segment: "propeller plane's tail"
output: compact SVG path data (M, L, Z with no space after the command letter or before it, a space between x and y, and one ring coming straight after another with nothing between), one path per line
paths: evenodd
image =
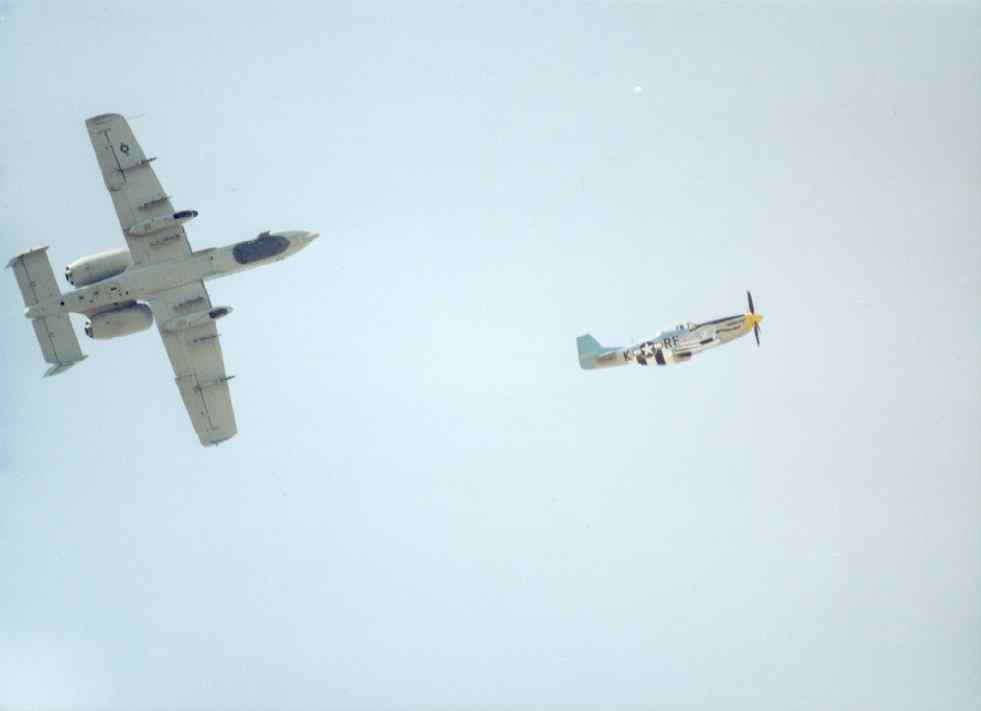
M609 350L603 346L590 334L585 334L577 337L577 347L580 365L584 369L596 369L595 358L600 355Z

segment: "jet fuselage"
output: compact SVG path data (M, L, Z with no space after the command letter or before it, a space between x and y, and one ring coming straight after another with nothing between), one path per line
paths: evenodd
M301 230L273 233L264 233L254 240L193 252L185 257L162 262L130 267L116 276L87 285L61 295L59 299L52 299L27 308L24 315L33 319L68 313L89 313L107 310L134 301L147 301L158 293L192 283L214 279L278 261L299 252L319 235Z

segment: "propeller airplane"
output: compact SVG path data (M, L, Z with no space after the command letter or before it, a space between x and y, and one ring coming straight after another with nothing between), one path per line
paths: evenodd
M722 345L745 335L752 331L758 346L760 345L760 323L763 319L762 315L756 313L751 293L747 290L748 312L696 324L691 322L680 324L672 330L659 333L651 340L625 347L604 347L588 333L577 338L579 362L582 369L591 370L625 365L635 363L645 367L650 364L663 365L687 362L697 353Z

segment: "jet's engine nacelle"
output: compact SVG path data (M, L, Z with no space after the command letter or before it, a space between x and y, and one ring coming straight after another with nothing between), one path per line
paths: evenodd
M81 287L119 275L133 264L129 250L125 247L84 257L73 262L65 268L65 278L72 286Z
M131 236L145 236L173 227L178 226L196 217L199 213L194 210L185 210L176 212L171 215L166 215L145 220L130 227L126 232Z
M208 310L176 317L165 322L162 326L162 330L169 332L176 332L200 326L212 321L215 321L226 316L234 310L229 306L217 306Z
M153 317L151 309L146 304L138 303L133 305L96 314L86 321L84 330L87 335L94 339L108 339L131 334L148 329L153 324Z

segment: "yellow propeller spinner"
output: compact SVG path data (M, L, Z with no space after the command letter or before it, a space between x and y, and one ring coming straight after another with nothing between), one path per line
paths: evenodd
M744 313L744 316L746 323L747 328L752 328L756 326L762 322L765 317L761 314Z

